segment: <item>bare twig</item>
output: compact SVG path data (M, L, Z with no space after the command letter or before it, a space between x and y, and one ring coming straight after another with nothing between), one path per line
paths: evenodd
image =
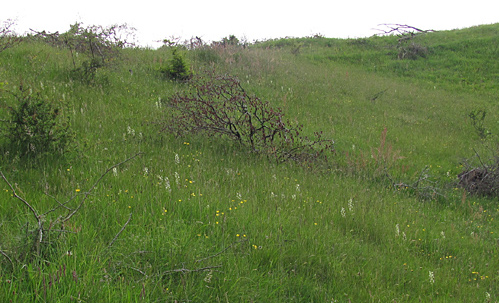
M78 206L74 209L65 206L76 198L74 196L67 201L63 203L52 197L58 204L57 206L42 214L39 214L37 210L26 200L17 194L15 187L11 184L1 170L0 172L0 176L10 188L12 192L12 196L22 202L30 211L33 215L38 225L35 231L37 235L34 241L33 247L36 248L37 253L40 254L40 244L45 243L44 238L44 231L51 232L51 231L60 232L69 232L62 230L53 230L52 227L58 223L64 223L73 217L83 205L85 201L105 175L111 171L116 167L125 163L143 154L141 151L133 156L119 163L112 166L105 171L84 195ZM65 216L61 216L51 222L50 226L44 229L45 218L47 214L56 210L62 207L70 212ZM130 218L108 246L111 246L130 221L132 214L130 214ZM1 250L0 253L6 257L12 264L12 260ZM26 227L28 229L28 222Z
M395 182L391 177L385 169L385 175L390 181L392 185L395 189L409 189L413 190L418 195L425 198L433 198L436 196L445 197L445 195L439 192L438 188L436 186L437 182L429 180L429 177L427 173L430 167L426 166L420 173L416 181L411 184L406 183L402 182ZM424 186L424 185L429 183L429 185Z
M4 251L0 250L0 254L2 254L11 264L13 267L13 263L11 259Z
M23 202L30 210L33 214L36 220L38 225L38 229L37 231L38 235L38 239L37 243L41 243L43 239L43 216L39 215L35 208L32 206L24 199L17 194L15 189L10 183L5 176L1 170L0 174L4 181L5 181L12 191L13 195L13 197Z
M161 275L163 275L180 272L181 273L199 272L208 270L216 268L221 268L222 266L223 265L219 265L215 266L208 266L200 268L194 269L190 269L184 268L169 270L162 273Z
M225 248L221 251L213 255L200 259L195 261L196 263L201 262L208 259L215 257L223 253L230 248L237 244L242 243L247 241L247 239L243 239L245 240L242 240L234 242L230 245Z
M422 33L434 32L434 30L423 30L412 26L401 24L380 24L377 26L385 26L389 29L388 30L376 29L381 32L383 32L380 34L390 34L394 33L400 35L398 36L411 35L415 35L415 33L413 32Z
M132 218L132 214L134 213L130 213L129 217L127 221L123 226L121 229L115 236L109 244L108 247L111 247L119 236L124 230L131 220Z
M37 219L38 220L40 216L38 213L28 202L18 195L17 195L16 191L12 185L10 183L5 176L1 170L0 173L1 176L10 188L12 190L13 196L13 197L18 199L24 203L31 211L33 214Z
M77 213L84 203L87 198L106 175L115 168L139 156L143 154L143 152L139 152L133 156L129 158L128 158L123 161L108 168L100 177L90 188L89 190L85 192L81 202L80 203L76 208L61 221L63 223L67 221Z

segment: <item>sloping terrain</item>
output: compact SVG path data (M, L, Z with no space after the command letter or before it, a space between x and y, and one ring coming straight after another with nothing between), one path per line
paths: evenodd
M498 198L474 196L459 186L458 175L465 170L465 160L475 166L497 154L499 71L497 60L499 23L454 31L432 32L417 36L406 45L398 46L396 35L345 40L315 37L266 41L249 45L216 45L177 49L197 77L209 77L211 71L237 77L245 91L279 108L292 126L303 124L303 136L318 131L335 142L328 164L304 165L292 161L278 164L225 137L211 137L204 133L190 133L179 138L165 130L173 111L169 103L171 96L189 90L189 83L165 79L161 72L173 57L172 49L110 48L102 64L92 59L98 56L72 44L55 44L48 37L28 39L0 53L0 150L2 178L0 184L0 302L60 302L70 299L79 302L494 302L499 300ZM60 108L53 117L70 123L51 131L69 136L65 149L34 155L36 146L21 154L22 146L13 146L10 131L13 112L26 97ZM414 58L400 58L401 47L418 50ZM28 114L24 118L36 122L40 114Z

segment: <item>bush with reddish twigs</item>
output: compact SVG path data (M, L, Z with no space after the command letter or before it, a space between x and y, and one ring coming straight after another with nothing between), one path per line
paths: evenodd
M301 135L302 125L290 126L288 121L284 121L284 116L280 109L272 107L269 102L248 94L237 78L229 75L216 75L211 72L194 78L189 82L190 86L185 92L178 93L170 98L169 106L172 117L166 122L163 130L169 131L179 136L191 133L201 132L208 136L217 136L234 140L247 147L250 151L267 155L278 163L293 160L303 163L309 163L321 159L327 159L329 154L333 151L333 140L322 138L322 132L314 133L314 139Z

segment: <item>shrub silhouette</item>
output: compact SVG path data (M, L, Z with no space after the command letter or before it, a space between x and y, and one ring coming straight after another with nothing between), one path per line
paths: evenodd
M10 125L7 136L9 140L11 147L18 150L21 156L39 156L47 152L64 152L72 137L71 135L69 119L63 117L61 108L54 106L52 102L43 97L40 93L34 93L29 89L21 85L19 89L21 92L11 94L17 99L18 103L17 108L10 108L11 114Z
M189 91L179 93L170 98L169 106L174 110L169 112L173 115L164 128L180 136L188 133L201 132L209 136L218 136L234 140L247 147L254 152L266 154L280 163L290 159L300 162L309 162L317 159L332 149L333 141L322 139L322 133L315 133L315 138L311 139L301 135L302 125L293 127L284 121L284 116L279 109L272 108L269 102L262 100L255 96L250 96L244 89L237 78L227 75L216 75L209 73L203 77L198 76L191 81Z

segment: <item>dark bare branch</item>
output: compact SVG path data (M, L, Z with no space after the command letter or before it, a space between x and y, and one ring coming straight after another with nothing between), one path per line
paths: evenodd
M63 223L67 221L77 213L84 203L85 201L92 192L104 177L115 168L125 163L130 161L135 158L143 154L143 152L140 152L129 158L125 159L125 160L110 167L106 170L94 184L90 187L88 191L84 192L83 197L79 205L69 214L64 218L60 221Z
M111 247L119 236L124 230L131 220L132 218L132 214L134 213L130 213L128 220L126 222L120 230L115 236L109 244L108 247Z

